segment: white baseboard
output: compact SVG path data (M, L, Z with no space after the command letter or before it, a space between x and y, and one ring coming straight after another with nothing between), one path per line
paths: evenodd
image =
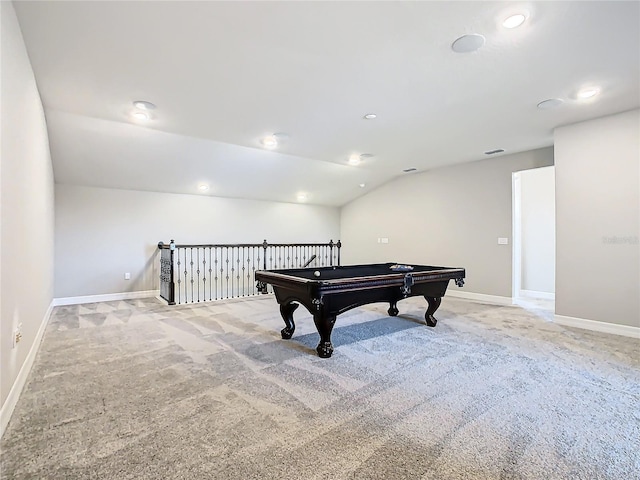
M25 385L38 351L54 305L52 300L42 320L39 328L34 340L21 368L5 401L0 410L0 439L9 423L9 422L19 398Z
M627 326L585 319L560 315L555 314L554 322L562 325L600 332L636 338L640 339L640 327Z
M476 301L484 303L494 304L499 305L506 305L510 306L513 305L513 300L511 297L507 297L483 294L476 293L463 291L452 288L448 288L446 292L446 296L453 297L462 298Z
M520 295L523 297L542 299L549 300L555 300L555 293L537 291L525 290L520 290Z
M57 298L53 299L53 306L71 305L112 301L153 297L159 296L159 290L152 290L150 291L144 291L128 292L109 294L91 295L87 296L67 297Z

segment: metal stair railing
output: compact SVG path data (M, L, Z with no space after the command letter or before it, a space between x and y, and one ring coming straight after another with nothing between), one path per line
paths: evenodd
M191 303L241 297L269 293L269 287L265 284L255 282L254 275L256 270L334 266L339 266L341 242L315 243L288 243L270 244L265 239L262 243L250 244L177 244L172 240L167 244L159 242L157 247L161 250L160 261L160 295L169 305Z

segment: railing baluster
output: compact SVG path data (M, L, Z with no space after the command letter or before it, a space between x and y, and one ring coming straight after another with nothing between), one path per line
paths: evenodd
M212 269L211 258L212 260L211 252L212 248L213 247L209 246L209 294L209 301L211 301L212 297L211 286L212 288L212 274Z
M197 301L200 302L200 274L199 257L200 249L196 247L196 256L197 254L196 260L196 264L197 280L196 284L197 292Z
M185 299L185 303L187 302L188 298L188 294L187 290L188 286L187 276L188 272L187 268L187 250L185 250L184 253L184 269L185 267L184 274L184 289L185 289L184 293Z
M215 294L215 298L217 301L218 297L218 252L219 248L217 247L215 248L214 259L215 264L214 262L215 280L214 278L215 286L214 290Z
M188 299L187 294L186 288L187 282L187 249L183 250L183 257L184 255L183 262L184 273L183 286L183 290L184 288L183 295L184 299L183 302L186 303Z
M249 277L248 272L249 268L249 248L247 247L243 247L243 295L244 297L247 293L245 287L245 279L247 283L247 289L249 285ZM246 280L245 277L245 271L247 274ZM247 264L245 265L245 255Z
M206 274L206 248L207 247L203 248L203 301L206 301L206 279L207 281Z
M237 287L236 296L239 297L240 295L240 248L235 248L236 252L236 261L235 265L236 269L235 275L236 273L236 279Z
M181 266L180 257L180 250L177 251L177 256L178 260L177 262L178 282L178 304L182 303L181 302L180 300L181 298L181 289L180 291L181 283L181 277L180 264Z
M229 296L229 249L227 246L226 251L226 264L225 268L226 284L226 293L227 299Z

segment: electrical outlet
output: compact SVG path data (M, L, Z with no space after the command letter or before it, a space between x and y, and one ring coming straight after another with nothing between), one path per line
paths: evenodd
M19 323L15 329L13 333L13 348L15 348L22 338L22 323Z
M124 274L124 279L126 280L130 280L131 276L129 272L128 272Z

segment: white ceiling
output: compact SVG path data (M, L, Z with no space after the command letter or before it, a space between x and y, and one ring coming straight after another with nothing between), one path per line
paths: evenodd
M166 2L22 1L14 2L47 117L56 183L294 202L299 191L307 193L307 203L340 206L412 168L423 171L437 166L486 159L485 151L501 148L508 154L551 145L554 127L640 107L640 2L345 2ZM484 35L487 43L478 51L460 54L451 50L453 40L470 32ZM147 100L157 105L151 120L143 125L131 118L133 100ZM260 137L282 131L290 137L273 152L261 147ZM528 11L526 24L510 31L500 25L509 12ZM599 85L602 94L588 101L575 100L576 90L587 85ZM535 106L549 97L565 100L559 108L543 110ZM346 164L352 153L376 155L356 167ZM196 187L205 181L212 188L204 194ZM375 121L362 119L365 113L377 113Z

